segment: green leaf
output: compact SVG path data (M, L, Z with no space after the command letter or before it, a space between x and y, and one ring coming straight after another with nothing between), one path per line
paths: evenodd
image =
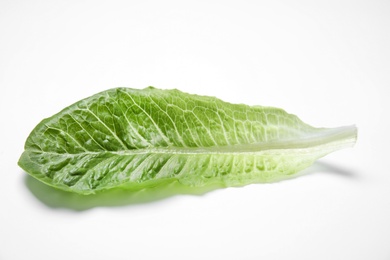
M176 90L161 90L150 87L142 90L119 88L105 91L80 101L66 108L57 114L40 122L28 137L19 164L24 170L37 179L53 187L82 194L90 194L99 191L118 187L136 190L155 185L176 181L189 186L203 186L211 184L218 184L226 186L235 186L253 183L271 182L289 178L310 165L317 159L329 153L342 148L351 146L355 143L357 131L355 126L335 128L314 128L304 123L297 117L277 108L226 103L216 98L189 94Z

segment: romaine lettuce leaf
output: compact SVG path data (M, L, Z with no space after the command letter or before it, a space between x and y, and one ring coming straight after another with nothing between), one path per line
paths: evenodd
M228 103L212 97L194 95L175 90L162 90L150 87L142 90L118 88L105 91L80 101L66 108L57 114L40 122L30 134L25 144L25 150L19 159L19 165L28 173L39 180L53 187L82 194L89 194L113 188L123 188L136 190L151 186L177 181L187 186L203 186L211 184L219 184L225 186L238 186L253 183L273 182L293 177L300 171L309 166L317 159L333 151L354 145L356 139L357 131L355 126L332 128L315 128L304 123L297 117L277 108Z

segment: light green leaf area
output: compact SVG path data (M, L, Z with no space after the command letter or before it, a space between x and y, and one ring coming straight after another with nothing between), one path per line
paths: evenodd
M162 90L151 87L140 90L125 88L118 88L105 91L80 101L66 108L57 114L40 122L31 133L26 142L24 151L19 161L19 165L32 176L53 187L82 194L89 194L113 188L123 188L135 190L176 181L184 185L198 187L207 185L238 186L254 183L272 182L293 177L296 173L309 166L317 159L333 151L351 146L355 143L357 130L354 126L335 128L314 128L304 123L297 117L277 108L228 103L212 97L194 95L175 90Z

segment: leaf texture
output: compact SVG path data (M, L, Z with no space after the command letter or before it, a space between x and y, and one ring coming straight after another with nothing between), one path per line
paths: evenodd
M97 191L114 188L139 189L174 181L190 186L202 186L210 184L220 184L226 186L235 186L253 183L271 182L289 178L310 165L317 159L333 151L354 145L356 139L357 131L355 126L335 128L314 128L304 123L297 117L277 108L227 103L213 97L193 95L176 90L162 90L149 87L141 90L125 88L118 88L105 91L80 101L66 108L57 114L40 122L30 134L25 144L25 150L19 160L19 165L32 176L53 187L82 194L91 194Z

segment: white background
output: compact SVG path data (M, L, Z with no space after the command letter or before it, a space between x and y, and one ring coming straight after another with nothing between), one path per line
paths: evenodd
M0 111L1 115L0 144L0 260L39 259L195 259L326 259L381 260L390 259L390 169L389 164L390 126L389 122L390 52L390 1L384 1L87 1L23 1L0 0ZM113 200L105 196L81 197L51 189L33 179L16 165L28 134L40 120L83 98L106 89L120 86L142 88L150 85L160 88L177 88L185 92L215 96L229 102L281 107L312 125L328 127L356 124L360 130L357 146L326 156L304 172L304 176L283 182L214 190L203 193L183 194L171 187L133 194L120 194Z

